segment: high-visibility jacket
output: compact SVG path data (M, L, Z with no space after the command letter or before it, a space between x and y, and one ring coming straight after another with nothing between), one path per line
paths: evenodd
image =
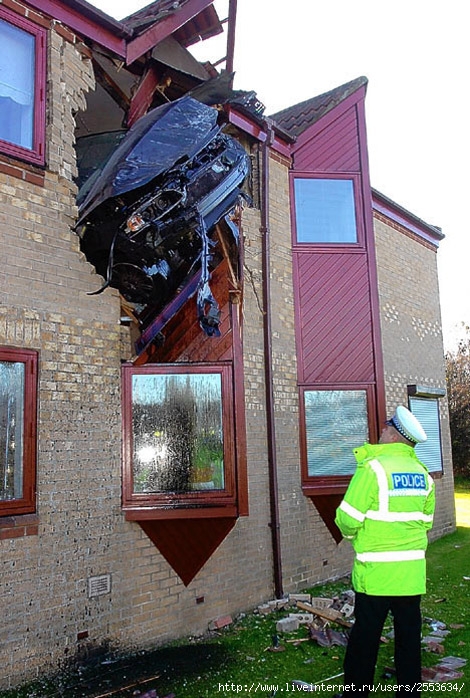
M351 541L355 552L352 576L353 587L356 591L372 595L397 596L425 594L426 589L426 570L425 551L427 547L427 532L432 526L435 502L434 483L425 466L416 456L414 448L403 443L392 443L373 445L367 444L354 450L358 466L341 503L337 510L335 521L343 536Z

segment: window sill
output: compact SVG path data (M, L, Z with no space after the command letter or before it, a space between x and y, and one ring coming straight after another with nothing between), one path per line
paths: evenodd
M4 540L14 538L19 538L31 535L38 535L39 525L39 518L37 514L26 514L22 515L0 517L0 540Z
M345 493L352 476L348 476L333 476L325 478L320 477L311 479L302 483L302 492L306 497L336 494L343 494Z
M226 506L182 507L175 508L145 507L135 507L123 508L125 515L126 521L144 521L168 519L185 519L208 518L215 518L238 517L238 511L236 505L230 505Z

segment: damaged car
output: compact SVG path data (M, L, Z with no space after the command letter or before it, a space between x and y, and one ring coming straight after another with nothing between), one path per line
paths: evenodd
M188 96L156 108L137 121L129 131L86 137L77 141L77 160L81 181L78 197L79 214L76 231L80 238L81 249L105 281L96 294L110 286L119 290L124 299L140 308L139 318L143 326L154 317L191 281L197 276L196 300L199 323L208 335L217 334L219 319L218 305L210 290L210 273L218 257L216 226L222 223L234 246L238 244L238 229L232 221L232 213L244 195L242 187L249 172L249 155L236 139L222 131L217 110ZM95 166L100 152L104 163L103 167Z

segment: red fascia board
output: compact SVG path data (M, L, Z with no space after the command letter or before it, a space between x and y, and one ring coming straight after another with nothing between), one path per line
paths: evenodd
M96 20L85 16L81 10L81 5L77 3L77 10L71 7L65 6L63 2L58 2L54 0L28 0L28 4L39 11L47 14L54 19L59 21L82 36L91 39L102 46L112 51L121 57L125 57L126 53L126 42L124 38L120 38L117 34L120 24L116 22L116 30L112 32L111 28L104 26L105 22L101 18L105 16L97 11ZM121 34L126 34L126 28L122 26Z
M158 316L153 319L146 329L142 332L141 336L136 342L135 347L137 355L140 356L147 347L154 341L158 334L187 301L190 298L196 293L201 276L200 270L187 284L177 296L172 299Z
M225 110L230 123L239 128L239 129L252 136L261 142L266 142L268 135L267 130L255 122L251 120L246 116L238 112L228 105ZM271 145L272 149L287 157L291 157L291 147L278 137L279 136L274 135Z
M213 0L196 0L189 2L176 12L170 15L152 26L134 39L128 42L126 61L127 65L131 64L145 53L150 50L185 24L213 3Z
M439 247L439 241L445 237L439 229L426 223L401 207L399 205L383 196L378 192L374 190L372 193L373 210L378 212L435 246Z

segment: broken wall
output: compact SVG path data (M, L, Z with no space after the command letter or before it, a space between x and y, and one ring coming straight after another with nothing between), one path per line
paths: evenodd
M71 229L76 219L75 193L74 113L84 108L86 94L95 84L89 55L76 37L59 24L50 24L48 53L48 146L45 170L0 160L0 197L2 204L1 252L5 261L0 297L0 344L39 351L37 495L37 514L0 518L1 592L0 689L13 686L72 663L101 656L104 652L140 650L179 636L203 632L213 618L253 607L273 596L273 580L266 431L260 272L260 210L246 208L243 225L249 246L247 264L254 278L245 285L245 338L250 516L242 518L187 588L136 523L126 521L121 510L121 360L129 345L120 325L120 297L114 289L90 296L103 282L79 250L79 238ZM286 163L273 162L272 212L274 249L272 274L277 277L273 293L275 393L279 467L281 530L287 591L348 568L330 560L336 549L311 504L300 496L296 376L292 305L289 210ZM332 567L322 568L326 549Z

